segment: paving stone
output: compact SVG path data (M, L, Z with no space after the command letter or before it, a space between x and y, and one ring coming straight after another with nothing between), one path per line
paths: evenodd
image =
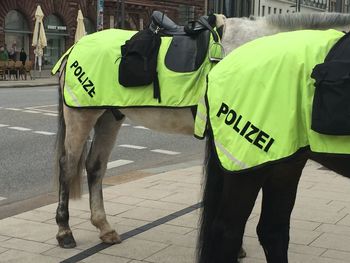
M4 263L35 263L58 263L60 260L56 258L48 256L46 256L38 254L30 253L22 251L12 249L1 253L1 262Z
M64 249L60 247L57 246L41 254L44 255L49 256L62 259L66 259L71 257L83 251L80 249L74 248L68 249Z
M120 214L121 217L129 218L133 219L142 220L153 221L166 216L174 212L170 210L168 210L151 208L141 207L137 207L130 210Z
M333 250L329 249L323 254L322 253L322 257L327 258L343 260L344 261L349 262L350 258L350 252L346 252L337 250Z
M114 203L124 204L129 205L135 205L140 203L144 201L145 199L133 197L127 196L118 196L117 198L109 199L104 199Z
M130 260L131 259L114 256L98 253L87 258L80 262L91 263L130 263ZM139 262L141 262L140 260Z
M315 256L319 256L323 255L323 253L327 250L323 248L318 248L305 245L302 245L290 243L289 246L289 252L292 252L300 254L305 254Z
M200 202L201 200L201 194L197 191L189 191L185 193L183 192L175 193L166 197L160 199L161 201L177 203L182 204L192 205Z
M322 234L321 232L311 231L306 230L292 229L294 230L290 231L290 242L295 244L306 245L310 244L312 242Z
M348 261L339 260L335 259L321 257L303 254L295 253L290 252L292 253L289 253L289 262L292 263L348 263Z
M147 200L136 205L140 207L153 208L162 209L175 212L183 209L189 206L186 204L180 204L162 201L148 200Z
M157 242L147 241L148 240L143 240L132 238L130 238L119 244L115 246L112 246L100 252L103 254L118 256L126 258L141 260L145 259L167 247L168 245Z
M350 252L350 236L348 236L337 234L337 235L329 233L325 233L320 236L313 242L309 245L316 247L327 248L335 250L341 250L346 252Z
M153 241L170 245L178 245L188 247L195 247L196 245L196 237L191 235L185 235L174 233L172 233L161 231L157 228L156 228L149 230L142 233L134 237L136 238L146 240Z
M1 247L0 248L0 254L4 252L9 250L9 249Z
M184 247L180 246L172 245L154 254L146 259L147 261L157 263L191 263L195 262L195 249L193 248Z
M20 219L15 218L6 218L0 221L0 235L10 236L22 239L30 240L34 241L43 242L55 236L57 231L57 226L41 223Z
M321 224L316 230L316 231L329 233L350 236L350 226L345 226L341 224L341 221L339 221L336 225L330 224Z
M0 242L3 241L10 239L12 237L0 235Z
M55 214L54 213L38 210L34 210L23 213L13 216L16 218L28 220L38 222L43 222L55 218Z
M55 246L47 244L40 242L38 242L27 240L15 238L11 238L11 239L5 241L1 241L0 243L0 247L11 249L15 249L33 253L42 253L46 251L55 247Z
M192 228L197 228L199 223L199 212L197 209L196 211L189 213L177 218L170 221L165 224L180 226Z

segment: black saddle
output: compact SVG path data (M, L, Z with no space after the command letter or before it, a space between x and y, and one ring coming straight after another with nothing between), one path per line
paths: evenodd
M212 34L215 42L219 41L217 33L213 29L215 21L207 16L202 16L199 20L190 22L185 26L178 25L162 12L158 11L154 11L151 17L151 22L149 27L153 32L158 33L163 36L172 36L173 38L165 58L165 64L169 70L177 72L189 72L196 71L202 64L206 56L209 46L210 34Z

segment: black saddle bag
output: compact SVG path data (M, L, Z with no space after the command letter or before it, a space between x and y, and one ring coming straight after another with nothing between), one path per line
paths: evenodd
M121 61L119 67L119 83L125 87L135 87L140 86L149 85L153 83L157 77L157 60L159 48L160 48L161 40L160 36L148 29L145 29L137 33L121 47L121 55L122 53Z
M325 59L325 62L316 66L313 70L311 77L315 79L315 91L312 112L311 129L319 133L331 135L350 135L350 35L348 33L335 44L329 52Z

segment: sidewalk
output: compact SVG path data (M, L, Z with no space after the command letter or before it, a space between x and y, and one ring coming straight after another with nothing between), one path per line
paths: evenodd
M57 86L58 84L58 75L52 76L50 70L42 70L42 72L36 72L32 71L32 75L33 79L30 79L29 75L26 80L21 80L23 79L17 80L0 80L0 88L17 88L30 87L51 86Z
M88 195L84 195L82 199L70 202L70 223L78 246L73 249L62 249L58 247L55 238L57 228L54 217L57 204L48 205L20 214L0 220L0 262L33 262L37 263L66 262L85 262L104 263L108 262L127 263L193 263L195 251L199 210L192 206L200 203L201 191L202 166L190 162L189 166L176 166L166 169L157 169L138 171L128 176L119 176L109 177L104 180L104 190L105 208L110 222L124 238L123 244L108 246L99 243L97 230L89 223L89 214ZM303 174L291 223L291 240L289 257L291 263L345 263L350 261L350 181L324 169L316 163L308 162ZM262 250L258 243L255 230L260 208L260 197L247 224L244 242L248 257L241 262L248 263L260 263L265 262Z

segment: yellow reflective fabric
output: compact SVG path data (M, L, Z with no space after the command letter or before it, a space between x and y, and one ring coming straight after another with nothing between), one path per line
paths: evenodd
M231 171L239 171L290 156L303 147L310 146L313 151L335 153L350 153L350 136L331 136L319 134L311 130L311 109L314 90L314 81L310 77L313 67L317 64L322 63L330 48L345 34L335 30L318 31L314 30L302 30L265 37L252 41L238 48L222 60L209 74L207 95L208 105L208 116L213 134L216 150L221 163L224 168Z
M171 37L162 37L162 43L158 57L158 75L161 93L161 102L153 98L153 85L130 88L126 88L120 85L118 79L118 71L121 54L120 47L137 32L114 29L108 29L86 36L76 43L68 58L64 92L65 103L69 106L74 107L110 107L153 106L185 107L197 105L199 97L206 85L206 77L211 68L213 63L207 58L198 70L193 72L180 73L169 70L164 64L165 56L172 39Z

